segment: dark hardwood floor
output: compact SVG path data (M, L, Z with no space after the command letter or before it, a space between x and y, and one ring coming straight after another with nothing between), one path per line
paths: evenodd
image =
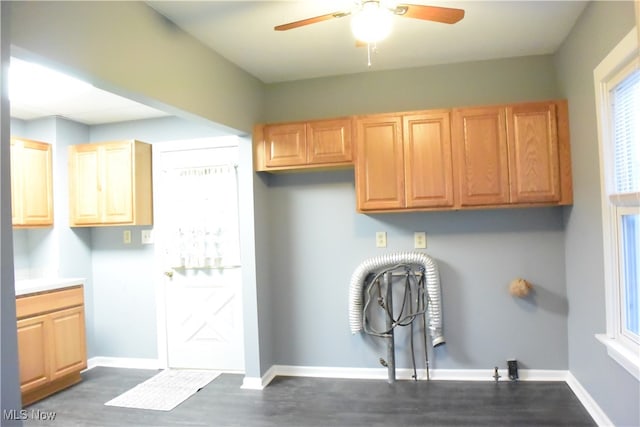
M152 426L156 427L171 426L296 426L595 426L594 422L565 382L525 382L511 383L440 381L400 381L392 386L381 380L353 380L287 377L278 377L263 391L241 390L242 375L224 374L170 412L133 409L105 406L104 403L154 375L158 371L108 368L98 367L83 373L84 381L73 387L27 407L27 414L44 414L55 412L55 420L26 419L23 426L57 426L61 427L84 426Z

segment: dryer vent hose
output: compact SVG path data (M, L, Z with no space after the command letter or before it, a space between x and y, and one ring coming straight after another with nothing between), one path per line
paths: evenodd
M426 279L426 288L428 299L427 314L429 322L429 329L434 347L445 342L442 330L442 318L440 281L437 266L431 258L423 253L417 252L398 252L370 258L361 263L352 274L349 291L349 320L351 333L355 334L363 330L363 284L368 274L380 269L392 267L399 264L406 264L424 268Z

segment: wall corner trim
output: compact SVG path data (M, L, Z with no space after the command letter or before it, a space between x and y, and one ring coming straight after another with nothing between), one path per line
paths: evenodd
M566 382L579 400L597 424L599 426L613 426L614 424L593 398L571 372L567 372Z
M241 385L241 389L252 390L262 390L278 375L276 372L276 365L272 365L262 377L249 377L245 376Z

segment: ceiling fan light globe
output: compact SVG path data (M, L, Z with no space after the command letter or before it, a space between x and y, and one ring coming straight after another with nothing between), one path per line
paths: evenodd
M353 33L356 39L366 43L376 43L386 38L391 33L393 14L389 9L380 6L379 2L365 2L360 10L352 14L351 27Z

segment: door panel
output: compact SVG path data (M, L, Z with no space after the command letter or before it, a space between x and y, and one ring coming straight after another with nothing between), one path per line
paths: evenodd
M121 143L108 144L104 146L104 183L109 183L101 188L104 193L104 222L111 223L125 223L133 221L133 173L124 173L121 171L132 171L132 145L127 142Z
M400 116L382 116L361 119L357 123L357 154L355 171L358 182L356 186L357 194L358 209L362 211L381 209L395 209L404 207L404 168L402 134L402 122Z
M100 187L101 181L100 177L101 169L100 169L98 148L87 145L69 146L70 172L70 206L71 212L70 217L75 219L75 223L80 224L91 224L100 222L101 203L100 202Z
M352 128L350 119L343 119L339 120L328 120L308 123L306 127L306 131L308 154L308 164L315 164L349 162L352 160Z
M84 307L76 307L54 313L50 315L51 319L52 362L51 371L52 379L60 378L70 373L86 368L86 360Z
M165 314L167 363L168 367L244 371L244 353L242 307L242 271L240 266L237 197L237 185L233 163L237 162L238 146L226 147L205 146L194 149L182 148L177 144L154 144L155 160L154 195L156 250L164 272L163 297L160 303Z
M48 349L48 338L46 333L47 315L20 320L17 323L18 351L20 358L19 363L21 391L23 393L41 386L49 382L50 378L49 374L50 370L49 366Z
M461 206L505 204L509 203L509 187L508 160L505 109L500 108L485 107L454 110L453 139L456 144L456 166Z
M525 105L515 105L507 108L507 115L510 163L511 203L528 202L552 202L560 200L560 179L556 113L555 105L551 103L541 103L533 104L529 103Z
M303 165L306 163L306 137L304 124L285 124L283 125L274 125L266 126L264 131L265 141L265 165L268 167Z
M453 206L453 177L449 115L448 112L404 116L403 120L404 124L405 158L406 202L407 208L418 207L442 207Z

